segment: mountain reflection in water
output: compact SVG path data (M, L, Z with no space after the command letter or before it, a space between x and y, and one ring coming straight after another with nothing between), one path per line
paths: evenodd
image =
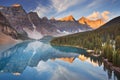
M7 50L2 53L0 53L0 80L81 80L105 80L109 78L113 80L117 80L118 75L117 77L113 72L110 72L107 76L107 72L104 71L104 69L108 71L110 69L106 69L106 68L103 64L100 57L95 57L88 54L87 54L85 50L77 48L72 47L56 46L52 46L48 43L37 41L27 41L18 44L11 48Z

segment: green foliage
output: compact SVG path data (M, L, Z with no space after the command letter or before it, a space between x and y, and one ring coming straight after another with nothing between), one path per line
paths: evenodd
M107 61L111 61L112 63L113 53L114 50L111 44L106 42L107 43L103 46L102 50L103 52L103 56L109 60Z
M120 35L115 38L116 44L116 48L118 49L119 48L120 50Z
M104 25L98 29L91 31L84 32L71 35L61 37L57 38L54 38L51 42L51 44L56 45L65 45L78 46L82 48L85 48L95 50L97 54L99 51L103 51L103 54L102 55L107 58L109 58L107 59L115 64L115 65L120 66L120 62L118 64L118 61L120 61L120 21L119 23L118 20L114 20L112 21L111 21ZM103 46L102 45L103 43L107 43ZM115 48L114 50L114 47L112 46L115 46ZM116 49L117 50L115 53L115 50Z
M120 50L117 50L113 52L113 63L115 66L119 66L120 68Z
M114 51L113 54L112 58L113 56L113 64L116 65L117 63L117 59L118 55L117 57L117 51Z

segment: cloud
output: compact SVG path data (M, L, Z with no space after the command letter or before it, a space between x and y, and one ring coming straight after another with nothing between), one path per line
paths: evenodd
M118 0L112 0L112 3L114 3Z
M95 20L100 18L100 13L98 12L94 12L91 14L86 18L91 19Z
M58 15L63 12L68 10L70 8L74 6L83 2L85 0L73 0L75 1L69 0L50 0L50 3L52 3L46 6L42 5L43 4L39 2L37 7L33 10L31 11L36 12L37 12L40 17L43 17L47 15L48 16Z
M73 72L65 67L58 64L56 69L53 70L53 75L50 80L78 80L80 78L78 77L82 77L77 74L78 73Z
M69 0L51 0L52 4L54 8L57 12L61 12L66 10L70 7L75 5L81 1L79 0L73 0L75 1Z
M44 74L47 76L45 77L50 76L52 77L48 80L76 80L80 79L78 78L81 77L81 76L74 72L73 72L65 66L60 64L58 59L58 61L54 61L50 60L46 62L42 61L40 61L38 65L36 66L38 67L34 67L37 71L40 77L41 76ZM66 63L69 67L71 65L67 63ZM50 73L51 75L48 74L48 75L45 73Z
M101 13L102 18L106 21L107 19L108 21L109 17L108 15L111 13L109 11L105 11Z
M36 12L37 12L39 16L39 17L43 17L48 13L49 13L52 8L50 7L52 6L44 6L41 4L40 4L36 7L37 8L31 11Z
M92 2L90 2L87 6L87 8L95 7L100 5L102 3L106 1L102 0L92 0Z
M108 11L104 11L101 13L97 11L98 12L94 12L88 16L86 17L89 19L94 20L101 19L105 21L106 21L110 18L109 17L110 12Z

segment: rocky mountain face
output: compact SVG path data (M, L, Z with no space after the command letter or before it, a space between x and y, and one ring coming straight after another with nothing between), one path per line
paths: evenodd
M120 16L117 17L111 20L105 24L98 28L94 30L80 33L75 34L61 37L54 38L51 42L52 44L57 45L69 45L76 46L80 46L84 47L88 49L94 50L97 44L97 48L100 49L102 48L101 44L104 43L108 43L109 40L111 42L108 44L112 44L114 43L116 47L115 46L116 50L119 50L120 48Z
M12 28L7 20L2 14L1 12L0 14L0 33L2 33L10 36L15 39L17 39L18 34L16 30Z
M47 19L47 17L40 18L36 12L31 12L27 14L29 15L28 16L30 20L35 26L37 31L44 35L44 36L48 35L52 35L57 34L56 30L57 32L56 27L57 26L55 26L50 22L51 21Z
M18 38L18 34L16 30L12 28L7 20L2 14L0 11L0 45L1 45L5 44L3 45L7 44L11 44L15 42L15 38L16 40Z
M48 17L43 17L42 19L38 17L40 16L36 15L38 14L34 12L31 12L28 14L30 19L32 22L36 27L37 31L42 33L44 35L52 35L53 36L59 34L67 34L80 32L90 30L88 29L92 29L87 25L85 24L80 24L79 22L75 21L76 20L72 17L74 16L70 16L66 17L68 19L63 18L66 19L61 21L62 20L57 20L54 18L50 19L50 20L46 18Z
M104 21L101 19L94 20L90 20L84 17L81 18L77 21L82 24L86 24L90 26L91 28L95 29L99 27L104 24Z
M90 29L91 28L86 25L79 24L78 22L74 21L55 21L51 23L58 28L56 29L62 32L65 31L70 32L74 32L72 33L76 32L79 32Z
M9 29L13 29L17 32L12 32L12 35L17 33L21 35L23 36L19 36L22 38L27 37L35 39L41 38L42 36L57 36L62 34L62 35L74 33L86 31L90 29L91 29L88 25L79 23L80 22L76 21L72 15L65 17L60 20L56 20L55 18L49 19L46 17L40 18L36 12L34 12L26 13L22 6L19 4L15 4L9 7L0 6L0 12L5 18L9 24L11 28ZM5 29L8 30L8 28L4 28L4 30L5 32ZM4 23L6 23L5 21ZM41 37L39 37L40 35ZM1 20L2 22L2 19ZM35 38L36 37L38 38Z
M74 17L71 15L65 17L58 20L62 21L75 21Z
M15 4L9 7L0 6L2 7L0 7L0 11L5 17L13 28L20 34L24 34L25 35L26 34L24 30L23 29L23 28L27 28L31 30L33 29L32 25L28 17L27 18L27 14L23 8L20 4Z
M101 26L99 29L109 28L110 27L110 28L116 28L114 26L116 26L119 27L119 29L120 29L120 16L117 17L116 18L114 18L108 22L103 25L103 26ZM120 31L120 30L119 30Z

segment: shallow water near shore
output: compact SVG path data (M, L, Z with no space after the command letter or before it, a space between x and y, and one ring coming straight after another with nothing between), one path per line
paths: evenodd
M1 53L0 54L0 80L118 80L120 79L119 76L120 74L117 74L110 70L102 61L100 57L95 57L87 54L85 50L77 48L64 46L51 46L47 40L46 38L46 40L34 41L27 41L17 44Z

